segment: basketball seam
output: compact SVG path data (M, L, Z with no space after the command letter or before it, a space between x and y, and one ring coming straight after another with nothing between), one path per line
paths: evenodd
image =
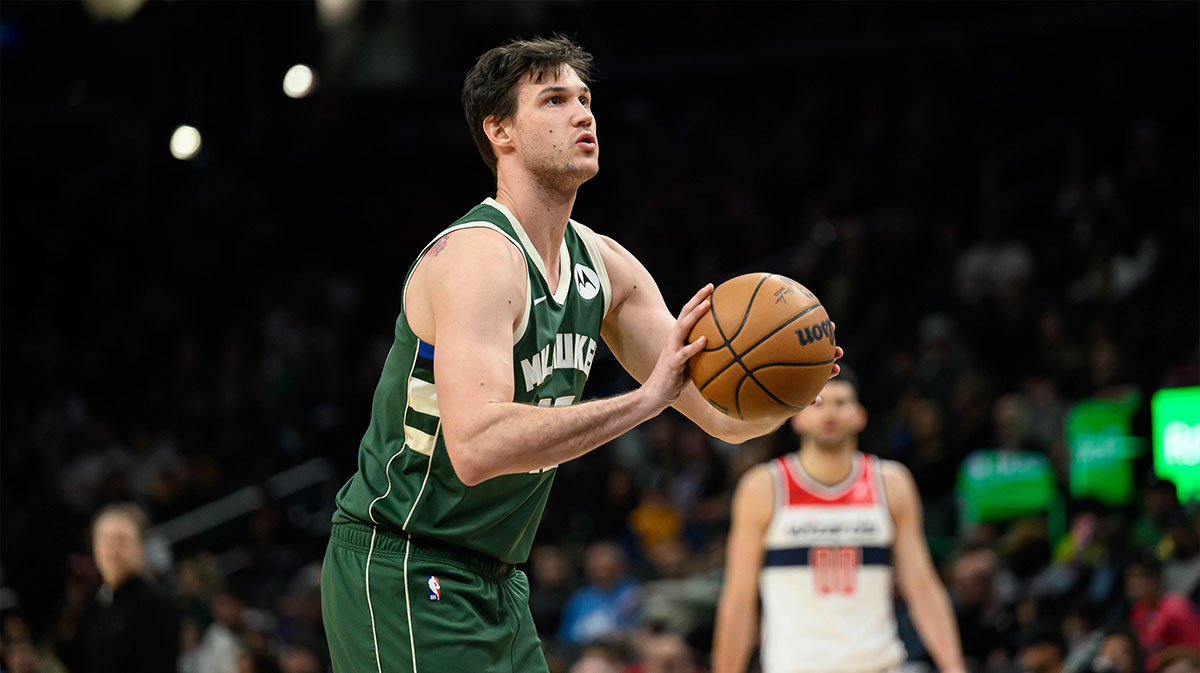
M837 359L830 359L825 361L800 363L792 362L770 362L759 364L752 369L747 373L752 373L768 367L777 366L781 366L785 367L790 366L801 367L818 366L832 364Z
M743 351L743 354L747 353L770 338L797 319L823 305L818 302L798 313L779 325ZM698 387L701 392L718 377L730 368L735 362L743 367L749 374L749 370L741 361L741 356L733 350L732 346L726 339L726 344L733 355L733 359L724 365L702 384ZM724 340L725 336L714 312L713 319L718 331Z
M739 325L732 335L721 345L716 347L703 349L702 352L711 352L719 350L725 346L730 344L732 340L736 339L746 323L754 301L763 284L768 279L774 276L774 274L767 274L759 281L748 302ZM714 323L718 322L715 313L713 315ZM710 299L710 310L715 310L711 303ZM713 296L715 299L715 290Z
M735 388L735 404L740 418L745 419L740 410L740 389L746 380L750 379L772 399L779 404L793 411L799 411L803 408L791 405L780 399L755 377L743 364L743 368L746 369L746 374L740 379L738 384Z
M724 342L723 346L729 348L733 356L733 360L697 388L701 392L721 373L727 369L733 362L738 360L738 355L733 350L729 339L726 337L715 312L715 291L714 296L710 301L710 310L713 319L714 325Z

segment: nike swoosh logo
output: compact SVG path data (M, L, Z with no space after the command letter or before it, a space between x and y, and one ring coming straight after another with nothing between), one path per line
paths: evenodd
M546 299L546 296L541 296L533 301L533 305L536 305L542 302Z

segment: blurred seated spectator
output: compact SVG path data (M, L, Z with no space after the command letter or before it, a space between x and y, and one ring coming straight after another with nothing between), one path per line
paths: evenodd
M629 527L638 545L638 549L643 553L663 542L680 539L684 528L683 512L673 504L661 486L653 485L644 490L641 500L629 515Z
M1168 525L1175 517L1179 509L1179 503L1176 486L1172 481L1157 479L1149 485L1143 493L1141 513L1133 524L1131 535L1131 543L1134 549L1156 549L1166 534Z
M646 632L639 637L637 642L638 660L624 668L623 673L701 673L702 669L695 664L692 650L680 635L667 631L660 632Z
M236 668L240 652L245 648L238 635L242 620L242 601L237 597L228 593L221 593L214 597L212 604L213 621L203 633L197 646L182 657L179 663L179 673L225 673Z
M585 648L573 665L569 668L569 673L620 673L624 663L615 649L604 645L592 645Z
M100 510L93 524L92 535L94 558L103 582L92 615L88 651L87 670L96 673L108 671L123 673L174 671L179 657L180 626L179 613L168 595L145 579L146 557L143 535L148 523L145 514L133 504L121 503L107 506Z
M995 667L992 663L1003 663L997 660L1007 660L1008 635L1014 630L1015 616L1000 595L997 584L998 560L996 553L987 546L978 544L966 547L954 562L951 575L950 590L960 632L964 656L979 666Z
M586 585L571 596L564 607L558 637L566 643L581 645L602 639L616 637L634 626L639 603L637 583L626 576L624 554L618 546L610 542L598 542L588 547L585 553L584 566Z
M1089 669L1090 673L1143 673L1145 669L1141 650L1135 634L1125 626L1115 626L1105 629L1100 645L1091 661Z
M985 299L997 296L1006 285L1026 282L1031 278L1034 267L1034 258L1022 242L1004 238L1004 229L994 222L984 226L982 239L963 252L956 263L955 276L955 286L959 297L965 304L973 306Z
M563 608L571 592L570 561L565 551L560 547L552 545L545 545L534 548L530 557L530 610L539 635L544 639L549 638L558 631L562 616Z
M1049 620L1039 620L1024 629L1018 636L1018 648L1016 656L1018 669L1022 673L1061 673L1064 665L1065 647L1062 633L1058 624Z
M322 659L328 661L328 657L324 652L320 643L303 637L282 647L279 659L279 673L324 673L325 667L322 663ZM260 669L260 673L266 673Z
M1125 573L1126 595L1131 604L1129 620L1137 633L1139 642L1146 654L1146 667L1149 672L1157 670L1161 653L1168 647L1182 645L1200 651L1200 615L1194 605L1178 594L1162 591L1162 564L1152 553L1147 552L1130 564Z
M1067 654L1064 662L1063 673L1084 673L1088 671L1105 635L1104 631L1097 627L1097 607L1085 599L1074 602L1068 609L1062 620L1062 632L1067 649Z
M1195 602L1200 602L1200 516L1195 515L1189 520L1181 518L1173 522L1167 530L1167 536L1171 549L1170 556L1164 564L1163 573L1163 586L1167 592L1178 594Z
M1161 654L1158 669L1147 673L1200 673L1200 656L1195 649L1184 646L1175 646L1164 650Z

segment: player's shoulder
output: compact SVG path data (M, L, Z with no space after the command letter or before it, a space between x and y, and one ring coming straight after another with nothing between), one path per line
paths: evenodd
M881 476L886 480L905 480L912 481L912 475L910 470L901 462L894 460L881 458L877 456L875 457Z
M458 224L442 232L426 250L423 261L432 261L434 265L443 264L464 265L464 270L495 271L497 266L511 266L515 271L518 266L524 268L524 254L519 245L509 235L488 222ZM481 267L479 263L487 264Z
M919 500L919 494L915 480L910 470L903 464L894 460L878 459L879 470L887 501L892 510L906 509Z
M733 507L735 514L755 516L756 514L766 516L772 511L774 504L775 479L769 462L758 464L750 468L739 478L733 497Z
M747 470L739 479L739 485L744 483L753 485L769 483L774 479L772 466L775 461L772 460L755 464Z

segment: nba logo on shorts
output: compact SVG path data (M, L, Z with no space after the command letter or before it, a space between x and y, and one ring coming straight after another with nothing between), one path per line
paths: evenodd
M427 581L429 590L429 600L434 601L440 600L441 591L440 590L440 582L436 576L429 576Z

